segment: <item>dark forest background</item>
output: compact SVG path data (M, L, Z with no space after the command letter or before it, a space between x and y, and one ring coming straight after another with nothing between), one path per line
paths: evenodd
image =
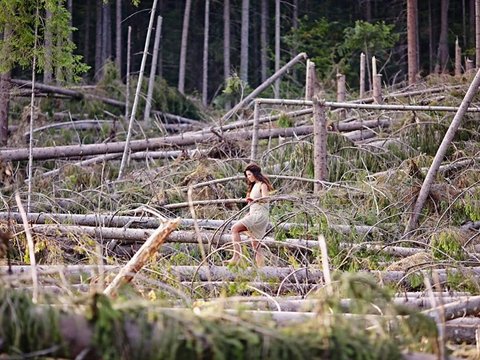
M306 51L308 56L316 60L318 73L323 80L334 80L336 71L346 72L348 85L353 88L358 80L358 56L363 49L360 42L356 49L345 49L346 31L353 31L358 21L392 26L387 38L394 41L393 46L381 48L376 55L381 63L384 80L389 86L406 80L407 68L406 1L396 0L286 0L281 2L281 64L285 64L297 52ZM448 8L448 46L450 58L441 71L452 72L454 44L457 37L462 50L462 55L471 57L475 54L474 13L474 0L439 1L421 0L418 4L418 52L420 75L425 76L433 72L437 58L441 28L441 6ZM116 5L114 1L104 3L100 0L72 1L72 25L78 30L73 33L73 40L77 47L76 51L91 68L84 77L85 82L90 83L98 79L107 60L115 61L115 14ZM158 73L172 86L176 86L178 79L179 59L185 1L171 0L159 0L156 12L163 17L162 36L160 48ZM128 25L132 27L132 73L139 70L152 1L143 0L136 6L130 1L121 1L122 26L121 72L125 76L127 47L126 42ZM202 59L204 32L205 1L193 0L190 17L185 82L185 93L195 94L202 89ZM210 6L208 98L210 102L224 87L223 58L224 1L212 0ZM250 1L249 16L248 83L252 88L262 82L261 63L260 25L262 10L262 0ZM238 73L240 64L241 25L242 0L230 0L231 72ZM268 23L268 75L274 72L275 0L267 1Z

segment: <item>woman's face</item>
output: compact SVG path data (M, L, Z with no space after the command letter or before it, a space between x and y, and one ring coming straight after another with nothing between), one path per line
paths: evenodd
M254 175L251 171L247 170L245 173L247 179L250 183L254 183L256 180L256 179Z

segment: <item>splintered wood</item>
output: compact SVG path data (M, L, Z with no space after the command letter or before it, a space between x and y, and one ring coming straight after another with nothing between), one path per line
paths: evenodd
M140 270L151 256L156 253L158 249L165 241L172 231L176 229L181 221L178 217L177 219L168 221L160 226L148 239L139 250L113 280L104 291L104 294L110 296L114 296L119 287L124 284L129 283Z

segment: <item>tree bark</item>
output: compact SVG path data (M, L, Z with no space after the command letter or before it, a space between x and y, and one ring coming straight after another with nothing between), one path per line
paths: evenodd
M9 113L10 96L11 82L11 73L9 69L7 72L0 74L0 146L6 146L8 142ZM11 35L11 30L8 22L4 27L2 35L2 40L6 42Z
M472 296L439 307L423 311L424 314L431 316L439 311L443 312L446 320L451 320L471 315L476 316L480 315L480 296Z
M126 82L125 101L124 105L125 109L125 121L126 123L129 118L130 104L130 77L131 55L131 30L132 30L131 26L128 26L127 37L127 49L126 70Z
M309 100L311 101L316 91L316 84L317 80L315 70L315 63L307 58L306 71L306 75L305 96L305 100Z
M125 102L118 100L104 97L92 94L89 94L74 90L66 88L35 83L35 88L43 91L47 93L56 93L67 96L77 99L88 99L100 101L106 104L124 109L126 106ZM191 124L198 127L203 123L198 120L189 119L175 114L165 113L160 111L154 110L152 112L168 120L173 123L181 124L184 123ZM13 79L9 82L22 86L31 86L31 82L29 81L17 79Z
M475 62L476 66L476 70L480 68L480 0L475 0L475 41L476 57Z
M323 101L314 96L313 104L314 108L314 175L314 179L320 181L324 181L328 178L327 169L327 151L326 132L327 134L326 125L325 107ZM322 187L317 181L314 185L314 193L318 193Z
M261 49L260 50L261 78L262 83L266 81L268 74L268 0L261 0L261 12L260 45Z
M365 78L366 74L365 70L366 58L364 53L362 52L360 56L360 86L359 93L360 99L363 99L365 96Z
M146 101L144 115L144 121L148 121L150 119L150 115L152 106L153 94L156 76L155 77L159 51L159 47L161 36L162 21L162 17L158 15L157 20L157 24L155 34L153 53L150 71Z
M254 109L254 120L252 132L251 150L251 154L250 159L253 162L258 162L257 156L258 152L258 141L259 119L260 119L259 112L259 106L258 102L255 102Z
M467 18L466 14L467 14L466 4L466 0L462 0L462 30L463 46L466 47L467 47L468 42L467 41L468 37L466 24L467 22Z
M345 75L338 73L337 74L337 102L342 103L340 102L345 102L346 98L346 82ZM346 114L345 110L341 109L339 113L339 119L342 120L345 118Z
M112 52L111 29L111 7L110 3L104 2L102 10L102 59L103 65L111 58Z
M48 85L52 82L53 71L52 62L52 49L53 45L52 30L52 13L47 8L46 12L45 25L44 35L45 59L43 82Z
M115 63L121 78L122 74L122 29L121 25L122 21L122 0L116 0L116 14L115 29L116 27L115 34L115 49L116 53L115 58Z
M429 48L429 70L430 74L433 73L434 69L434 38L433 34L432 7L432 3L431 5L432 0L428 0L428 26Z
M190 15L192 0L186 0L183 21L182 33L180 54L179 65L178 89L180 93L184 94L185 90L185 79L186 61L188 42L189 23L190 19Z
M204 35L203 58L203 66L202 89L202 103L205 108L208 104L208 63L209 41L209 27L210 5L210 0L205 0L204 28Z
M469 26L468 35L469 40L468 43L468 47L472 47L475 46L475 36L476 32L475 19L475 4L476 0L468 0L468 9L469 7L468 22Z
M242 7L241 20L242 18L241 27L241 41L240 64L240 78L243 82L248 83L248 60L249 51L248 53L249 47L249 18L250 16L249 11L249 7L250 3L249 0L242 0Z
M102 13L103 5L102 7L103 1L99 0L96 0L96 27L95 50L95 73L94 77L97 82L102 76L103 68L103 51L102 46L103 48L102 35L103 29L102 22L103 18Z
M449 0L441 0L441 23L438 48L437 53L437 59L436 70L435 68L436 73L443 73L447 71L447 64L449 56L448 51L448 18Z
M460 76L462 73L462 65L461 67L462 62L461 53L461 49L459 45L458 38L457 38L455 42L455 76Z
M86 11L84 23L84 38L83 55L85 63L89 64L90 62L90 37L91 31L90 32L91 23L91 15L92 11L91 9L92 5L91 4L92 0L86 0Z
M0 74L0 146L6 146L8 142L8 136L9 114L10 90L11 86L10 79L10 72L5 72L7 73Z
M377 104L383 104L382 89L382 83L381 78L382 80L382 75L380 74L375 74L373 78L373 94L374 102Z
M417 0L407 0L407 43L408 52L408 81L409 85L415 84L418 71L418 56L417 51L418 47L417 42L418 37L417 34L418 30L417 19Z
M299 23L298 19L299 1L297 0L293 0L292 3L292 27L293 31L298 31ZM296 43L294 43L290 51L290 56L294 56L298 51L298 47ZM295 82L298 80L297 77L297 72L295 68L292 73L292 77Z
M67 0L67 9L70 15L69 22L69 26L72 27L73 25L72 20L74 15L73 12L73 0ZM71 41L73 40L72 36L72 32L70 32L69 35L69 40Z
M224 77L225 85L230 76L230 31L230 0L224 0L223 17L224 22L223 35L224 33L223 43Z
M280 56L281 58L280 50L280 46L281 26L280 22L281 18L280 19L281 14L280 9L280 0L275 0L275 73L280 69ZM278 99L280 96L280 78L276 78L274 86L274 97Z
M317 268L311 267L304 267L300 268L268 266L231 269L226 266L172 266L168 271L181 282L203 282L207 285L211 282L217 282L237 281L255 276L268 284L274 279L284 284L306 285L310 284L317 286L324 281L323 272ZM357 274L372 278L380 285L396 285L409 286L409 275L430 276L431 269L427 270L395 271L381 271L377 270L371 271L359 270ZM450 321L461 316L462 309L471 315L480 313L479 296L472 296L445 305L447 311L446 316ZM61 272L72 275L84 273L92 273L98 270L98 265L55 265L51 266L45 265L37 265L38 276ZM457 269L435 269L442 283L449 284L448 278L456 274L465 274ZM30 275L30 266L12 266L11 269L14 276L20 274ZM469 268L467 273L474 278L480 276L480 267ZM9 266L0 266L0 275L5 276L9 270ZM119 271L117 266L104 267L109 271ZM428 314L439 309L431 309L424 312ZM171 236L177 232L173 232Z

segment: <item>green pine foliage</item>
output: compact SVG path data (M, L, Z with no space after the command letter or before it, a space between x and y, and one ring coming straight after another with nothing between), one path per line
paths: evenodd
M80 75L87 71L89 67L82 62L82 56L74 53L76 46L69 38L74 29L69 25L70 14L64 5L64 0L40 0L34 1L12 0L0 0L0 28L3 32L3 38L0 42L0 72L6 72L16 67L27 68L32 66L34 56L37 61L38 71L42 71L46 67L47 46L45 39L45 32L50 31L52 38L52 43L48 46L51 53L51 66L63 75L64 79L78 80ZM46 22L46 11L50 11L52 15L50 20ZM35 29L37 29L37 37L35 37Z

